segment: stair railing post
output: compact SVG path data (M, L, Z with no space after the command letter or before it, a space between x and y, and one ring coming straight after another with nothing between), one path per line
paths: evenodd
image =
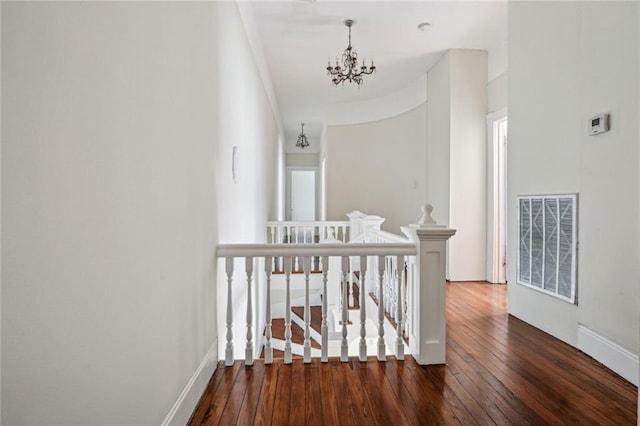
M446 303L446 245L449 238L455 234L456 230L436 223L432 216L433 206L426 204L422 206L423 215L418 224L402 228L403 232L417 245L416 271L413 291L407 297L412 306L411 313L417 318L413 318L414 326L409 337L411 352L419 365L446 364L446 319L445 315Z
M353 240L360 235L363 231L360 220L363 217L367 215L357 210L346 214L350 222L349 231L349 241Z

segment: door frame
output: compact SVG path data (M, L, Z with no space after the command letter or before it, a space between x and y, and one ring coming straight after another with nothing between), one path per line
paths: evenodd
M501 122L508 120L507 109L505 108L487 115L487 281L494 283L507 283L506 267L507 257L507 147L508 133L505 141L499 141L496 134L497 129Z
M288 166L285 168L286 180L285 197L286 201L285 208L285 221L291 221L291 176L293 171L313 171L315 174L315 185L314 190L315 192L314 197L315 201L314 220L318 220L319 214L319 183L320 185L319 167L315 166L314 167L304 166Z

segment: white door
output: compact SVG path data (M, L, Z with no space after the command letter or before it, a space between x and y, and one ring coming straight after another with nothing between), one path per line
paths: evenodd
M290 186L290 216L292 221L315 221L316 201L316 170L291 170Z

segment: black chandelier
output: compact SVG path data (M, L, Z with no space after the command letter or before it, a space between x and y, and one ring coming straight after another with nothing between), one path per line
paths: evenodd
M337 85L346 81L357 83L359 87L362 83L362 79L363 75L368 75L373 73L376 69L372 59L370 67L366 66L363 59L362 64L359 68L356 50L351 47L351 28L354 23L354 21L350 19L344 21L344 24L349 28L349 41L348 46L341 57L342 67L336 58L336 65L332 67L329 61L327 69L328 74L331 78L332 83L337 86Z
M304 133L304 123L301 123L301 132L298 136L296 144L296 147L303 149L309 146L309 143L307 137Z

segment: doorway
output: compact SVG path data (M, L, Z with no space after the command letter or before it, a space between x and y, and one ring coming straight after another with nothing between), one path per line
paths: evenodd
M317 168L303 167L287 168L288 199L287 220L294 221L315 221L317 216L317 172Z
M487 227L487 281L494 283L507 283L506 273L507 261L507 159L508 125L506 109L488 115L487 121L488 127L488 151L487 166L488 173L487 192L488 196Z

